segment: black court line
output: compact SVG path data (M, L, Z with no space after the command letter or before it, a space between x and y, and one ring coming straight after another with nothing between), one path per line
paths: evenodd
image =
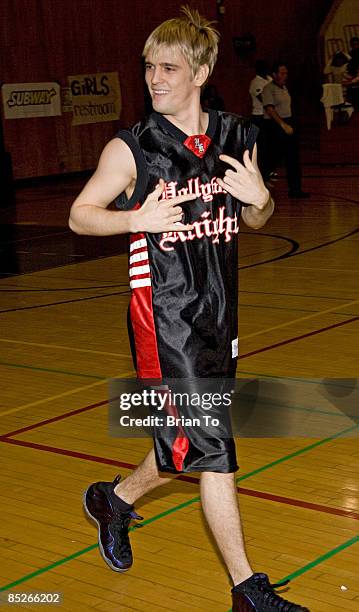
M56 288L37 288L17 289L0 289L0 293L6 293L4 292L15 293L21 293L44 292L55 292L78 291L88 291L100 289L109 289L111 288L128 286L128 280L124 283L119 283L99 286L83 287L78 287Z
M239 356L238 360L244 359L258 354L264 352L284 346L315 335L338 328L343 326L354 322L359 321L359 316L355 316L350 319L337 323L294 337L266 346L260 348Z
M274 258L253 264L251 264L244 266L239 266L238 270L242 270L289 258L290 257L307 253L341 241L359 232L359 228L358 228L340 237L301 251L298 251L300 244L296 241L288 237L269 234L258 234L260 235L269 237L282 239L291 244L291 248L286 253ZM91 296L83 298L78 298L71 300L61 301L52 303L15 308L11 309L1 310L0 314L11 312L36 309L38 308L42 308L64 304L103 298L118 295L123 295L129 293L130 289L122 292L117 292L96 296ZM250 232L241 232L245 234L253 234Z
M314 193L312 192L310 193L314 195L320 195L327 198L331 198L341 200L345 202L346 202L358 205L359 204L359 200L356 200L342 196L335 194L336 195L331 194L328 194L324 192Z
M282 237L293 243L292 249L287 252L281 255L264 261L246 265L244 266L239 265L238 268L240 270L251 268L285 259L303 254L334 244L354 235L359 232L359 228L356 229L338 238L320 244L313 247L309 247L306 249L299 251L300 244L295 241L288 238ZM294 248L294 243L298 244L298 248ZM268 234L259 234L265 236Z
M73 303L81 301L87 301L92 300L109 297L109 296L122 295L129 293L130 289L122 292L116 292L95 296L91 296L69 300L61 301L56 302L52 303L43 304L30 306L16 308L3 310L0 311L0 315L6 313L20 311L36 309L43 308L65 304Z

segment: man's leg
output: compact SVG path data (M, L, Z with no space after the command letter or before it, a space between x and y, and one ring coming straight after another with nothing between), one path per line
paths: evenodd
M161 485L168 483L173 477L163 477L159 475L154 450L153 448L144 459L134 471L134 472L116 486L114 490L115 494L128 504L134 504L135 501L148 492Z
M253 573L247 558L241 524L236 487L233 473L202 472L200 486L202 507L207 521L235 585L249 578Z
M87 513L98 525L99 547L102 556L105 561L114 571L123 572L130 568L133 562L132 552L129 537L129 527L132 519L142 519L135 511L133 502L156 487L170 481L170 477L160 477L157 469L154 451L152 449L133 473L121 483L118 475L113 482L96 482L89 486L84 495L84 506Z
M301 182L301 170L299 154L299 144L296 131L291 135L284 135L284 144L283 142L288 187L289 192L293 194L298 194L302 191ZM289 120L288 123L294 127L292 123Z
M223 474L225 473L203 472L201 476L201 498L203 510L209 525L214 536L235 586L232 590L232 612L269 612L275 609L286 609L292 612L310 612L306 608L283 599L280 595L275 592L276 585L271 585L267 575L262 573L253 573L247 558L242 531L234 475L233 473Z

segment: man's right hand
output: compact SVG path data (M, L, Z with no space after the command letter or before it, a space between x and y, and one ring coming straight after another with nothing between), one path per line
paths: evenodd
M288 136L293 135L294 131L292 127L288 124L285 122L284 121L281 125L282 128Z
M175 198L162 200L159 199L165 188L165 183L163 179L160 179L158 187L153 192L149 194L141 208L131 213L130 232L134 233L143 232L157 233L175 231L184 231L193 229L193 225L181 223L183 212L180 204L193 200L198 197L194 194L189 194L173 197Z

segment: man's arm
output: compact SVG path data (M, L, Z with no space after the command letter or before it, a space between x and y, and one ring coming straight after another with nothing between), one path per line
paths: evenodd
M293 128L281 118L278 114L275 109L274 99L272 89L273 85L270 83L264 87L262 94L262 100L263 106L268 116L272 119L285 131L287 135L293 135Z
M259 229L266 224L268 220L272 215L274 211L274 201L271 196L269 192L267 198L262 204L260 208L258 205L253 204L242 208L241 216L247 226L253 229Z
M267 114L285 131L287 135L292 135L294 131L292 127L281 118L275 110L275 107L272 105L264 105L264 108Z
M251 160L247 149L243 156L243 164L231 157L226 155L221 155L220 159L232 166L234 170L230 169L226 170L225 175L223 179L217 179L219 185L237 199L248 205L242 207L242 217L245 223L253 229L258 229L264 225L273 213L274 209L274 203L268 190L265 186L257 164L257 148L255 144Z
M69 223L70 228L78 234L97 235L105 236L131 232L149 232L180 231L192 229L192 225L184 225L180 223L182 216L182 209L179 204L194 199L195 195L178 196L170 200L159 200L164 188L164 181L160 178L159 185L147 198L143 205L138 210L126 211L113 211L107 210L108 205L121 193L125 191L130 196L136 181L136 165L131 151L127 144L119 138L110 141L102 152L97 169L74 202L71 209Z

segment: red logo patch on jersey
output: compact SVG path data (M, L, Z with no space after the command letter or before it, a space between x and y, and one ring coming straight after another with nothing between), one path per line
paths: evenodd
M190 150L197 156L201 158L204 156L208 148L211 143L211 139L205 134L195 135L190 136L184 141L184 145Z

